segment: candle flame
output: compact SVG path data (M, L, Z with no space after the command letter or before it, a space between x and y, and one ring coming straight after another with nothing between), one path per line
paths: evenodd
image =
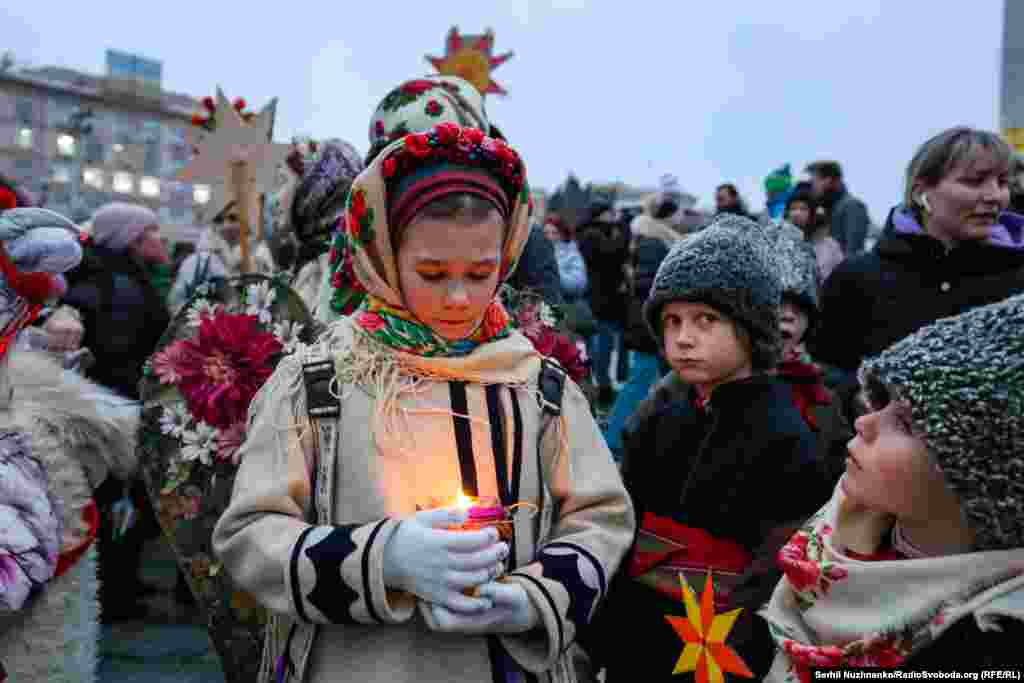
M468 496L464 492L460 492L456 500L455 507L461 510L467 510L474 505L474 499Z

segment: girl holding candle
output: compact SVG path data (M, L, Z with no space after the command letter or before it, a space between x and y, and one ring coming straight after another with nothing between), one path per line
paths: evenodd
M236 581L276 614L265 649L263 675L281 681L487 681L574 680L569 652L578 631L589 622L633 536L633 509L581 390L568 381L555 418L545 418L540 385L550 374L530 342L513 328L497 297L499 285L512 274L529 232L529 191L522 162L513 149L475 129L446 123L391 143L354 182L343 221L352 274L368 294L357 312L332 324L317 347L287 357L254 400L232 503L213 532L215 549ZM321 355L329 356L340 415L309 420L303 366ZM455 505L462 495L476 499L470 508ZM536 515L514 514L519 506L536 508Z

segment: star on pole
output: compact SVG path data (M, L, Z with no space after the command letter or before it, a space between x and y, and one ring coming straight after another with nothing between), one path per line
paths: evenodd
M514 52L507 52L498 56L493 56L494 32L490 28L482 35L466 35L460 34L458 27L454 25L450 30L446 40L445 53L443 57L426 56L427 61L442 75L457 76L472 84L482 94L493 93L503 95L507 94L504 88L492 79L491 75L494 70L514 56Z
M724 671L752 679L754 675L735 651L724 643L742 609L742 607L720 615L716 615L714 605L714 588L709 570L699 608L693 591L683 575L679 575L687 617L665 615L666 619L686 645L673 671L673 675L694 671L697 683L724 683Z
M276 98L270 102L249 122L244 121L225 96L222 90L218 88L213 132L197 131L195 138L196 154L186 167L179 172L178 179L187 182L203 182L215 187L223 184L233 164L244 161L251 190L254 195L270 191L274 186L278 165L284 162L290 149L289 145L271 142L271 134L277 103ZM219 214L230 200L229 192L218 190L213 192L205 210L211 215Z

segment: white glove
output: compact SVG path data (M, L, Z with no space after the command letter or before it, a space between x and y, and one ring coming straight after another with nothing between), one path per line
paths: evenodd
M464 595L461 591L485 584L500 575L503 570L503 562L509 553L508 544L499 542L498 532L492 528L476 531L448 531L447 527L464 523L468 512L451 509L436 509L419 512L401 522L385 546L383 553L383 573L385 586L411 593L428 602L441 605L454 612L473 613L489 609L492 605L491 600Z
M426 622L430 628L436 631L471 635L494 634L516 634L528 631L538 626L540 622L540 616L525 590L518 583L492 582L479 587L480 598L488 599L493 603L493 607L485 611L474 614L459 614L437 604L432 604L425 610Z

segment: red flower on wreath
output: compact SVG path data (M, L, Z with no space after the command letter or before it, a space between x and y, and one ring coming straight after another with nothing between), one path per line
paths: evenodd
M403 93L411 95L418 95L428 91L434 88L436 84L428 80L415 80L404 83L400 88Z
M495 140L495 147L494 151L497 158L506 164L512 165L514 166L519 160L517 153L513 149L503 142L499 140ZM510 171L515 169L509 169Z
M445 122L437 125L434 129L439 144L448 145L452 145L459 141L462 131L461 127L454 123L450 122Z
M382 171L385 178L389 178L393 176L397 169L397 161L393 158L389 158L383 161L382 167Z
M174 342L165 352L166 357L173 366L173 373L178 379L176 384L194 418L221 429L227 429L237 423L245 421L248 407L253 397L273 372L272 359L283 350L281 344L273 335L260 330L256 316L219 313L215 316L203 318L195 337Z
M472 145L479 145L485 137L484 132L476 128L467 128L462 129L461 135L463 140Z
M424 158L430 155L431 149L427 135L421 134L412 134L405 137L405 148L409 153L418 158Z

